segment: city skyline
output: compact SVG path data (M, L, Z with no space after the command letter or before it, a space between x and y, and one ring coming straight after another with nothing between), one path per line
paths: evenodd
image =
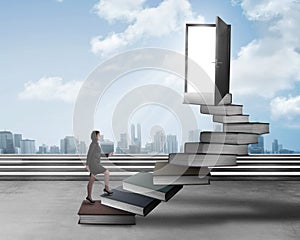
M42 144L38 146L35 145L35 139L22 138L22 134L0 129L0 154L7 154L11 153L22 154L44 154L48 153L53 154L77 154L75 153L86 154L88 149L88 144L82 141L78 141L74 136L66 136L60 140L58 145L50 145ZM157 153L162 153L166 154L170 153L183 152L183 144L179 145L176 135L170 134L165 134L162 130L158 129L153 135L152 141L144 143L143 147L138 139L142 139L140 133L136 139L135 131L130 132L135 139L131 140L127 133L120 133L120 141L114 142L109 139L105 139L102 134L99 142L104 153L108 153L110 152L128 154L142 153L146 154ZM286 154L299 153L300 151L296 149L291 149L287 148L281 143L279 139L273 139L271 148L265 148L264 136L258 136L258 144L250 144L247 151L251 154ZM189 135L188 142L200 142L200 129L189 130ZM138 123L139 129L141 129L141 124ZM135 125L132 123L131 127ZM128 143L130 139L130 144Z

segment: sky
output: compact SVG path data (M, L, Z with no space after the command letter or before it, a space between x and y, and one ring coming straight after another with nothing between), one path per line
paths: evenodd
M186 22L203 23L214 23L216 16L220 16L226 23L231 24L231 82L230 91L233 95L233 103L244 105L244 113L250 114L250 121L270 122L270 134L265 135L265 147L270 150L273 139L277 138L284 148L300 150L299 136L300 128L300 32L298 28L300 4L299 0L155 0L88 0L82 1L60 0L0 1L0 106L1 110L0 129L23 134L23 138L36 139L36 144L59 145L59 140L65 136L73 134L73 115L76 99L82 85L95 69L113 56L134 49L148 47L155 47L172 50L184 54L184 30ZM170 74L164 72L145 70L140 72L132 72L118 78L105 93L99 102L94 116L95 122L95 128L100 129L106 138L117 141L119 137L113 135L112 117L117 106L123 98L139 86L153 84L162 85L183 95L182 82L178 81ZM157 126L162 127L166 134L179 134L182 127L176 115L172 114L172 109L167 109L157 104L152 106L148 104L132 110L128 124L140 122L142 126L143 144L150 139L150 131ZM212 128L211 117L199 116L198 128L202 130ZM195 114L199 114L199 108L191 106Z

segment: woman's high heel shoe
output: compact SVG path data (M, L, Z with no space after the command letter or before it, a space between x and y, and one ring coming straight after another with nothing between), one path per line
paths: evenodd
M88 197L86 197L86 201L87 199L90 203L94 203L96 202Z
M109 191L105 188L102 190L109 195L113 194L113 192L111 191Z

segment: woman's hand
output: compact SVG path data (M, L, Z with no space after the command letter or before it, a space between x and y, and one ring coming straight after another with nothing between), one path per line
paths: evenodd
M108 156L109 157L111 157L113 154L113 152L110 152Z

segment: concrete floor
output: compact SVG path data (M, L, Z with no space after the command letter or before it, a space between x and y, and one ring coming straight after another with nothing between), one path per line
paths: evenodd
M168 203L163 202L146 217L136 216L137 225L127 226L81 225L77 223L78 219L77 212L82 201L86 195L86 182L74 181L0 181L0 188L0 236L1 240L37 239L42 240L51 239L132 239L211 239L215 240L220 239L247 239L252 240L265 239L300 239L300 182L290 181L263 182L259 181L233 181L213 182L208 186L186 186L172 199ZM98 181L94 187L95 200L103 187ZM114 181L111 186L120 186L121 182Z

